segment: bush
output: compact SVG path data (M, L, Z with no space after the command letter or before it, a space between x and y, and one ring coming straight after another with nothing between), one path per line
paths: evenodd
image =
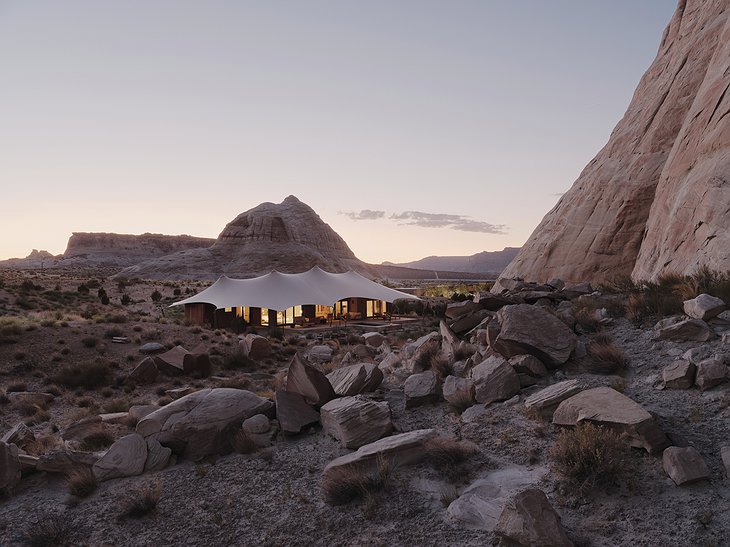
M129 305L132 301L130 296L126 293L125 293L121 296L120 300L121 304L125 306Z
M95 452L111 446L114 442L114 438L112 434L106 431L98 431L84 437L80 448L85 451Z
M78 293L83 294L89 294L90 290L88 286L86 284L82 284L78 286L77 291Z
M108 329L107 329L104 334L105 338L110 339L117 337L121 337L125 334L121 328L113 327Z
M284 336L284 332L283 328L279 327L274 327L269 329L268 334L269 337L278 340L283 340Z
M443 473L450 479L454 479L460 474L458 466L477 453L478 449L473 443L467 442L463 442L450 438L438 436L428 440L424 445L426 456L426 461Z
M222 361L222 368L230 370L237 370L241 369L246 370L253 370L258 366L256 362L238 351L234 351L234 352L224 355Z
M324 475L320 484L321 493L324 501L329 505L343 505L359 497L371 498L375 492L385 487L390 476L391 470L391 463L387 458L380 456L377 461L376 469L372 470L359 466L340 466L330 471Z
M97 482L91 468L85 466L81 467L77 467L68 472L66 476L68 489L70 494L79 498L85 498L94 492L97 486Z
M621 348L617 347L609 337L597 337L588 345L587 350L588 357L585 367L588 371L593 373L612 374L627 368L629 364L629 359L627 355Z
M74 523L64 514L47 514L41 516L36 523L31 526L24 534L24 540L23 544L29 547L44 547L62 545L68 545Z
M52 382L71 389L82 388L90 390L110 384L112 377L112 373L110 365L106 362L98 362L80 363L66 366L60 369L52 378Z
M158 302L162 299L162 295L158 290L154 290L151 294L151 298L153 302Z
M98 343L98 338L92 336L83 337L81 341L84 346L88 348L92 348L96 346Z
M580 423L573 429L563 430L556 441L549 450L552 469L575 486L581 489L590 489L596 486L614 484L626 469L628 452L628 445L620 435L612 430L588 423Z
M433 368L433 364L437 360L440 349L438 345L431 343L429 343L428 347L422 349L415 358L413 364L413 368L414 372L421 372L429 370Z
M121 504L117 519L122 520L126 518L141 518L155 511L161 497L162 492L161 483L157 480L146 482L142 487L122 498Z

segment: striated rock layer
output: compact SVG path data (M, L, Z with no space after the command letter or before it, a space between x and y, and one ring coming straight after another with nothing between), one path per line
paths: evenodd
M730 233L727 229L730 216L730 96L730 11L726 0L681 0L663 36L656 59L642 78L625 115L615 128L607 144L586 167L572 187L545 217L502 275L544 282L555 276L571 281L604 279L629 274L635 279L654 279L663 272L691 273L702 264L720 271L730 270Z

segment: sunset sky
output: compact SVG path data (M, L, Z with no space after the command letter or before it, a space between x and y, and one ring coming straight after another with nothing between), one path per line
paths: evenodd
M676 7L676 0L519 0L231 1L127 0L119 2L82 1L0 0L0 258L25 256L34 248L61 254L72 231L184 234L215 237L234 216L264 201L279 202L291 193L315 209L348 243L358 257L369 262L414 260L429 255L462 255L520 245L606 141L628 104L639 79L655 56L663 30Z

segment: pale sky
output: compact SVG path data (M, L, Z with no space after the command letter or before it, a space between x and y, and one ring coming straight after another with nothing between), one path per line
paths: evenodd
M61 254L72 231L184 234L216 237L234 216L264 201L279 202L292 193L309 205L345 239L358 257L369 262L414 260L430 255L462 255L520 245L605 142L626 109L640 77L655 57L663 31L676 6L676 0L401 0L233 1L131 0L104 2L97 0L0 0L0 258L25 256L34 248Z

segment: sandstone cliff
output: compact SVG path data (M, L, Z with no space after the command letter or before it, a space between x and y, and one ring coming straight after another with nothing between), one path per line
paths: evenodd
M281 204L264 203L241 214L226 226L212 246L208 248L187 250L143 262L122 271L120 275L156 279L216 279L223 274L233 277L249 277L267 273L274 269L288 274L305 271L316 265L329 272L343 272L351 269L372 277L378 274L372 267L358 260L341 237L308 206L293 196L288 196Z
M631 274L634 279L653 279L663 272L691 273L699 264L722 271L730 269L730 116L730 31L727 0L681 0L663 36L656 59L642 78L625 115L613 131L607 144L587 166L571 188L541 222L502 276L544 281L556 276L571 281L602 279Z

